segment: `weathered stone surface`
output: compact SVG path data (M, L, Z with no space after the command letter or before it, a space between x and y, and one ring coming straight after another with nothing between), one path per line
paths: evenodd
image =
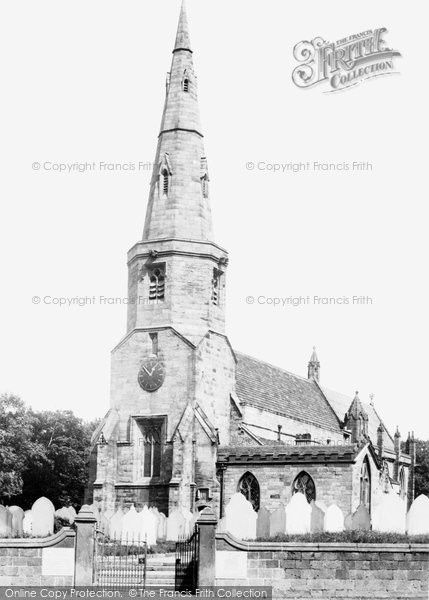
M270 521L271 513L267 508L263 506L258 512L257 516L256 537L259 538L264 538L269 537L270 533Z
M318 533L324 531L324 523L325 513L319 505L313 500L311 503L311 523L310 527L311 533Z
M353 515L352 518L352 529L357 530L362 530L367 531L371 529L371 518L368 510L365 505L360 505Z
M282 505L271 514L270 519L270 524L269 533L270 537L273 537L279 534L286 534L286 514L285 507Z

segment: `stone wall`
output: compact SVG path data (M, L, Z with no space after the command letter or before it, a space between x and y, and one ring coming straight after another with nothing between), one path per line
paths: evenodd
M226 503L237 490L240 478L249 470L257 479L260 486L260 505L265 507L272 511L278 508L280 504L286 505L292 497L292 484L299 473L304 470L313 478L316 488L316 499L328 506L333 503L337 504L346 516L351 512L352 492L352 471L353 465L348 464L342 465L331 465L323 464L281 465L252 465L228 466L224 473L224 502Z
M46 538L38 539L25 538L21 539L6 539L0 540L0 586L72 586L74 582L75 540L75 532L69 529L63 529L57 534Z
M417 544L318 544L239 542L227 534L219 532L216 536L216 585L229 586L241 585L260 586L265 585L273 587L273 597L285 600L311 599L336 600L385 600L427 600L429 587L429 545Z

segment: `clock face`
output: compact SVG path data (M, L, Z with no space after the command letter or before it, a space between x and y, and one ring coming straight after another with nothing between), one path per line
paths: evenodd
M165 374L165 370L163 364L155 355L151 357L147 358L142 362L138 375L138 382L142 389L148 392L153 392L159 389L164 382Z

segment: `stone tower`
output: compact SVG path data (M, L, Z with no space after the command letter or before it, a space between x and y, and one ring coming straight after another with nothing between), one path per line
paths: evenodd
M235 358L225 333L225 283L228 253L214 242L211 214L208 166L199 114L196 77L184 2L181 10L170 72L167 77L166 94L142 239L128 252L128 315L126 336L112 352L111 385L111 408L101 426L105 443L98 443L93 498L112 510L122 502L144 503L156 506L164 512L180 507L188 510L217 500L218 490L215 469L217 444L229 444L230 395L235 386Z

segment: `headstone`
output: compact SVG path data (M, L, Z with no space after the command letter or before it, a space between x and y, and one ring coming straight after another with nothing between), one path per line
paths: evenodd
M258 512L257 518L256 533L256 538L266 538L270 536L270 518L271 514L269 510L263 505Z
M160 512L158 516L158 522L157 539L160 540L165 540L167 536L167 518L165 514L161 512Z
M34 537L44 537L52 534L54 530L54 520L55 508L51 501L45 497L42 497L34 502L31 509L33 521L32 526L32 533Z
M352 516L352 530L358 530L369 531L371 528L371 519L370 514L366 506L361 504Z
M226 527L226 519L224 516L223 518L219 520L216 531L218 533L225 533L227 532Z
M146 505L140 513L138 513L138 517L140 521L141 531L141 539L145 541L149 547L156 545L157 540L157 536L158 520L154 512L150 510Z
M170 514L167 520L167 540L172 541L178 541L179 538L185 536L185 529L186 521L182 513L179 509L174 509Z
M0 536L9 536L12 532L12 515L6 507L0 505Z
M344 520L344 529L347 531L349 531L353 530L353 515L354 514L350 513L348 514L347 514Z
M23 509L17 506L12 506L8 509L12 516L12 532L15 534L23 534L23 522L25 515Z
M269 537L274 537L277 535L286 533L286 514L285 507L282 505L272 513L270 517L269 532Z
M117 540L121 539L122 533L123 519L124 517L122 509L119 507L109 521L109 533L111 538Z
M121 537L124 542L124 540L131 541L144 540L144 533L142 529L142 524L141 520L140 515L136 510L134 505L132 504L128 512L123 516L122 525L122 533Z
M71 518L71 516L68 508L64 507L55 511L55 516L62 519L66 521L70 524L72 523Z
M100 519L100 511L97 505L97 504L94 503L90 505L90 509L91 509L94 515L97 520L97 523Z
M404 501L395 493L382 494L379 504L374 507L372 514L372 521L373 529L378 531L404 534L406 530L406 506Z
M425 495L422 494L415 499L407 516L407 531L408 535L418 535L429 534L429 498Z
M325 511L313 500L310 505L311 507L311 518L310 529L311 533L319 533L324 531L324 525Z
M70 517L70 523L73 524L77 515L77 513L74 507L73 506L69 506L68 509Z
M193 529L191 527L191 523L193 519L193 513L192 513L188 510L183 510L182 508L182 514L185 520L184 531L184 535L187 536L191 535L193 533Z
M310 532L311 526L311 515L312 509L304 494L300 492L293 495L289 503L286 507L286 534L305 534Z
M325 519L324 528L326 532L340 532L344 531L344 516L342 510L335 504L331 504L328 508L325 514Z
M25 510L25 514L23 522L23 530L24 534L32 535L32 527L33 519L32 512L31 510L27 510L26 512Z
M244 539L252 540L256 538L256 528L257 514L253 509L252 504L240 493L234 493L225 508L226 526L227 531L236 538L246 540Z

